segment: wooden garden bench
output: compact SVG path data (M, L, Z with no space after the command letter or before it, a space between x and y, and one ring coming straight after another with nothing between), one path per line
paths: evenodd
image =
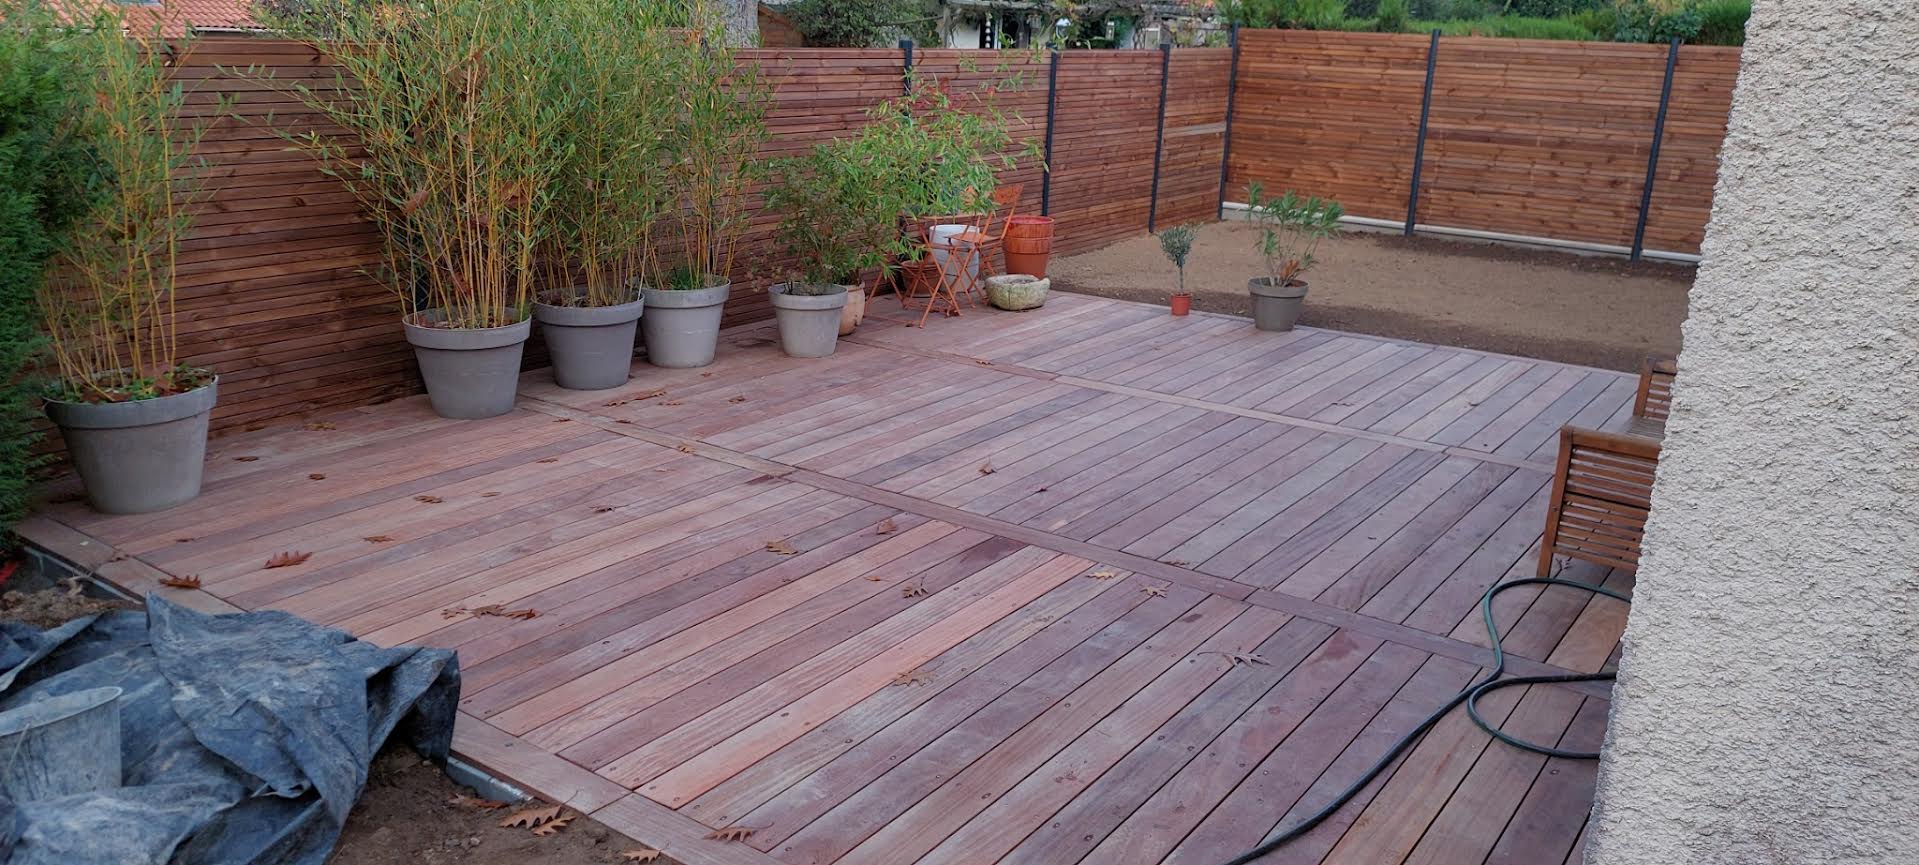
M1672 358L1650 358L1643 364L1629 432L1616 434L1567 425L1561 429L1559 453L1536 575L1549 576L1556 555L1634 571L1637 567L1676 369Z

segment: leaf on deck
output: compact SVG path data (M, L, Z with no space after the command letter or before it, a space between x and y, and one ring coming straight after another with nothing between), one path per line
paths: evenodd
M695 450L690 443L682 443L676 447L680 452L688 454L694 454Z
M1270 661L1258 654L1246 652L1212 651L1198 653L1205 654L1217 655L1228 659L1232 666L1248 665L1246 666L1270 665Z
M1146 586L1141 590L1151 597L1167 597L1167 589L1163 586Z
M182 589L198 589L202 587L202 583L198 575L189 575L185 576L170 576L159 579L158 583L163 587Z
M304 424L303 429L310 431L330 431L338 428L334 423L325 421L315 421Z
M992 474L997 470L991 465L990 461L979 466L978 473L982 475L988 475Z
M264 568L269 569L294 566L304 563L311 557L312 552L304 552L286 551L274 555L266 561Z
M536 463L547 464L557 463L560 459L557 457L549 457L536 460Z
M416 495L413 500L423 503L439 503L443 502L442 497L431 495Z
M774 540L765 543L765 549L776 554L784 556L797 555L800 551L782 540Z
M1089 572L1084 575L1088 578L1102 581L1114 579L1119 576L1117 571L1109 569L1102 569Z
M257 461L261 458L257 456L237 456L232 459L237 462L252 462Z
M898 673L889 683L894 686L921 685L931 680L930 674L918 668Z
M310 473L307 479L316 481L323 480L327 477L322 473Z
M749 827L736 825L716 829L707 835L707 839L725 842L742 842L753 835L756 829Z
M890 517L884 519L876 525L875 530L876 534L884 535L893 533L897 531L897 526L894 520Z
M975 358L975 364L982 366L993 366L994 364L989 360Z
M737 395L728 399L727 402L731 404L736 404L745 402L747 399L745 395L741 394L742 395Z
M373 535L363 537L364 541L375 544L392 542L394 540L391 536L385 535Z
M929 593L922 583L917 582L902 587L902 597L907 598L914 598L926 596Z

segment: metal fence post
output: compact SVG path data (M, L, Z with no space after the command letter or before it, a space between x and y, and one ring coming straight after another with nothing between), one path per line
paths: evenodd
M1044 147L1040 215L1050 215L1050 189L1053 172L1054 136L1057 101L1057 88L1060 53L1057 48L1052 50L1049 62L1047 114Z
M1157 205L1161 174L1171 53L1172 43L1164 40L1159 45L1161 60L1159 95L1156 129L1156 137L1147 227L1150 234L1156 230Z
M903 71L902 75L903 91L910 94L912 88L912 84L915 61L914 55L915 47L913 40L909 38L902 38L898 44L903 53Z
M1663 131L1667 118L1676 64L1681 43L1680 37L1673 37L1669 43L1659 105L1657 111L1631 251L1631 260L1636 261L1641 259L1644 247L1644 241L1663 136Z
M1414 233L1423 163L1424 148L1427 138L1437 53L1441 32L1435 28L1431 34L1427 59L1424 87L1409 194L1406 219L1404 225L1404 234L1411 237Z
M1222 145L1222 153L1219 177L1216 219L1222 219L1230 168L1231 139L1240 53L1239 25L1235 24L1229 28L1229 42L1231 50L1231 56Z

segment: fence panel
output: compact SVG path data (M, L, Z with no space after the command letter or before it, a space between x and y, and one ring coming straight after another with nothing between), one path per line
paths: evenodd
M1058 256L1093 249L1146 230L1158 115L1161 57L1157 51L1119 50L1065 51L1061 56L1057 88L1050 214L1060 222L1052 254Z
M1691 252L1698 252L1709 217L1716 182L1719 153L1725 136L1734 85L1740 61L1740 48L1683 46L1676 64L1673 86L1645 236L1646 248Z
M1160 162L1160 182L1158 191L1157 224L1163 227L1187 222L1212 220L1217 212L1219 168L1224 146L1228 80L1232 53L1230 48L1174 49L1170 62L1163 151Z

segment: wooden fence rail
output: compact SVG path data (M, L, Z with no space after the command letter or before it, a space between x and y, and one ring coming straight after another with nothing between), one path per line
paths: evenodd
M1000 181L1025 183L1021 213L1045 212L1059 220L1056 256L1085 251L1161 226L1211 219L1225 201L1243 201L1247 182L1332 196L1357 216L1404 220L1411 197L1431 41L1424 35L1246 31L1235 48L1045 53L877 49L761 49L743 53L774 82L765 157L791 153L858 129L873 105L901 92L907 65L947 82L963 104L988 84L1007 88L993 98L1023 142L1050 143L1050 171L1025 156ZM419 383L388 292L367 275L380 265L380 239L344 188L281 138L280 131L325 128L324 120L278 91L234 70L252 67L321 84L336 75L330 60L298 42L211 36L196 42L176 66L193 111L204 111L213 126L200 147L213 193L182 250L178 305L184 358L217 369L223 380L216 430L256 425L322 408L365 403L417 391ZM1458 38L1438 42L1416 205L1418 223L1618 245L1633 241L1664 76L1666 47ZM1695 253L1704 230L1738 50L1686 47L1678 54L1643 239L1649 249ZM762 286L780 276L774 214L757 207L757 190L727 323L770 316Z

